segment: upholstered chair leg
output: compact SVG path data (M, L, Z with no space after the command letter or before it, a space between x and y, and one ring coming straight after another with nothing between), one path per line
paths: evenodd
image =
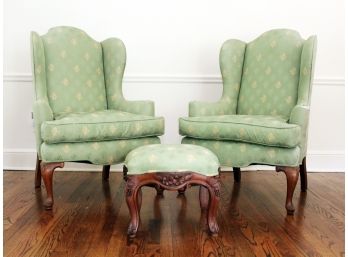
M207 188L203 186L200 186L199 194L200 204L201 210L204 211L208 209L209 203L209 192Z
M293 214L295 210L294 206L292 202L293 194L298 180L299 174L299 167L287 167L277 166L276 169L277 172L281 171L285 173L287 180L287 193L285 206L287 211L288 216L289 215L293 215Z
M63 168L64 166L64 162L60 162L48 163L41 162L41 173L46 189L47 194L47 198L44 204L46 210L50 210L52 209L54 200L53 199L53 173L56 168Z
M301 186L301 190L302 192L306 192L308 187L307 172L306 161L306 157L304 157L301 165L300 166L300 176Z
M241 169L238 167L233 167L234 181L238 183L239 182L241 181Z
M40 188L41 186L41 161L38 156L37 154L36 166L35 173L35 188Z
M102 173L102 177L104 181L108 180L109 178L110 169L110 165L104 165L103 168Z

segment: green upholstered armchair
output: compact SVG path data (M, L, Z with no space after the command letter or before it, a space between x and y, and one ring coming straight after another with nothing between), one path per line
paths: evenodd
M158 137L164 133L164 120L160 117L154 117L154 103L150 101L128 101L124 99L122 92L122 80L126 62L126 51L122 40L111 38L101 42L95 41L83 31L70 27L56 27L49 30L47 34L40 36L36 32L31 33L33 72L35 88L35 101L33 106L38 158L36 172L35 186L40 188L42 175L47 191L46 209L51 209L53 204L52 180L54 168L63 167L64 162L84 162L103 165L103 178L108 179L110 165L123 162L128 152L135 148L143 145L161 143Z
M189 117L179 118L180 134L184 136L182 143L201 145L208 148L217 154L222 166L233 167L235 181L240 182L240 168L253 164L263 164L276 166L276 170L285 172L287 179L287 187L286 208L289 215L294 212L292 197L300 172L302 192L307 190L307 184L306 163L307 135L309 116L309 110L314 61L316 48L316 36L312 36L304 41L296 31L284 29L278 29L266 32L256 39L249 43L234 39L226 41L221 48L220 57L220 65L223 81L223 94L221 99L215 103L200 102L194 101L189 104Z

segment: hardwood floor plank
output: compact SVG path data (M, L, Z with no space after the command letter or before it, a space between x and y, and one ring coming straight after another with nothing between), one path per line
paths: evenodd
M141 212L141 222L137 237L133 240L129 240L126 235L128 224L130 218L124 196L124 183L121 173L110 173L109 182L102 182L101 173L55 171L54 182L55 205L52 211L45 211L42 205L46 189L35 190L33 182L34 172L15 172L5 171L4 176L4 254L9 257L26 256L40 257L49 256L64 256L88 257L109 256L163 256L167 257L196 256L263 256L267 257L280 256L344 256L344 173L308 173L309 187L307 193L301 193L298 184L294 194L295 216L287 216L284 206L286 191L286 180L284 174L273 172L242 172L242 182L233 183L233 174L229 172L221 173L221 195L217 219L220 229L219 234L215 237L209 236L206 221L206 213L201 212L198 197L198 187L189 188L184 195L178 197L176 192L164 191L164 197L156 196L156 191L152 188L142 188L143 201Z

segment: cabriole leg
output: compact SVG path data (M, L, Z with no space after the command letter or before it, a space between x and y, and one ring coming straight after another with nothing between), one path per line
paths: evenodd
M299 174L299 167L285 167L277 166L276 169L277 172L281 171L285 173L287 180L287 193L285 206L287 211L288 216L289 215L293 215L293 214L295 210L293 203L292 204L293 194L298 180Z
M208 214L208 226L210 231L212 235L216 236L219 230L219 229L216 218L220 196L220 184L217 178L215 177L210 177L208 180L208 189L207 187L210 196Z
M65 163L61 162L47 163L41 162L41 173L46 189L47 194L47 198L44 204L46 210L51 210L53 206L54 201L53 194L53 173L56 168L63 168Z

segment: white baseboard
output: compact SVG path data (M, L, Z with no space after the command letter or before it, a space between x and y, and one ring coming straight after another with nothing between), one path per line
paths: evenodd
M345 172L345 157L344 152L340 151L309 151L307 155L307 167L308 171L313 172ZM3 159L4 161L3 166L4 170L35 170L36 155L36 151L33 149L4 149L4 154ZM74 163L67 163L63 169L63 170L76 171L101 171L102 167L99 165L94 165ZM269 170L274 168L268 166L264 166L254 165L256 166L250 166L242 170ZM122 171L122 165L113 165L111 168L112 171Z

